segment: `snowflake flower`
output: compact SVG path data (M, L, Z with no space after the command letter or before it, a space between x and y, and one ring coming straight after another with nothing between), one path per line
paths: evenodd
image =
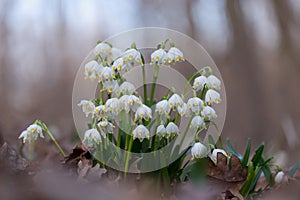
M201 113L204 118L210 120L213 118L216 118L217 116L216 112L215 111L212 107L208 106L205 106Z
M107 58L107 59L109 63L111 63L117 59L118 58L119 58L122 53L122 51L120 49L116 48L112 47L114 48L111 48L111 52L110 50Z
M132 68L136 66L138 66L142 64L142 61L140 52L135 49L130 49L126 51L122 54L123 60L126 64L122 67L122 71L128 72L126 71L128 71Z
M134 85L132 83L128 82L124 82L124 84L123 82L119 88L118 92L122 93L124 95L133 95L131 94L135 93L136 90Z
M196 114L200 114L201 110L203 109L204 105L203 101L199 98L197 97L193 97L189 99L187 103L188 108L194 113Z
M99 65L96 61L95 62L94 60L89 62L85 65L85 69L84 76L86 78L88 78L93 81L100 78L100 77L103 67Z
M83 142L86 146L90 148L94 146L96 144L98 144L102 142L102 138L101 138L100 134L97 129L90 129L86 131L85 132Z
M141 106L137 108L137 110L135 114L135 118L134 120L136 121L140 119L145 119L147 121L150 119L148 118L152 118L152 112L151 108L150 108L147 106L143 104L142 106L141 104Z
M176 62L184 61L185 60L183 54L179 49L175 47L171 47L168 52L167 55L168 53L168 61L169 63Z
M129 95L128 100L128 102L132 111L136 112L136 111L138 108L139 107L142 105L142 102L137 96L133 95Z
M166 64L168 60L168 55L164 49L159 49L155 51L151 54L151 63L154 63L159 65Z
M161 115L164 114L169 115L170 109L171 109L167 100L161 100L163 101L159 101L156 105L155 112L157 112Z
M148 129L143 125L140 125L136 127L133 131L133 139L137 138L141 141L140 142L144 141L142 140L146 138L148 139L150 138L150 134Z
M113 116L117 116L120 110L120 108L119 99L117 98L110 98L112 99L108 99L105 104L105 105L108 110Z
M218 153L222 153L224 156L228 157L227 152L222 149L214 149L213 151L209 156L212 161L216 164L217 164L217 157Z
M198 116L194 116L191 122L191 123L190 127L196 129L196 130L199 129L205 128L205 123L203 119L202 117L201 119L201 117L197 115Z
M115 74L114 70L113 70L109 67L103 67L101 75L101 80L104 82L108 82L106 81L113 82L111 81L115 78Z
M207 85L208 87L213 89L220 90L221 86L221 82L216 76L212 75L211 75L207 77Z
M214 90L213 89L209 89L206 93L205 98L205 102L209 105L210 105L214 102L215 103L220 103L221 101L220 94Z
M156 134L157 135L161 137L164 137L167 133L166 129L164 125L160 125L157 127Z
M95 109L95 113L96 113L98 118L102 119L107 117L107 110L105 106L106 105L99 105L101 106L97 106Z
M100 43L95 47L94 52L94 53L96 56L100 56L104 59L108 56L111 51L111 47L108 44L104 43Z
M115 92L118 91L119 87L118 81L116 80L111 80L113 81L109 81L103 82L103 90L105 90L109 93Z
M178 113L182 116L184 115L189 116L189 111L188 107L186 103L185 102L182 106L178 106L177 109Z
M177 94L173 94L168 101L170 109L171 108L175 108L183 106L184 103L181 97Z
M38 136L41 136L39 137L44 138L44 136L42 132L42 128L39 125L33 124L29 126L26 130L22 131L22 132L18 138L20 139L23 138L23 143L26 143L28 140L29 142L37 140Z
M112 69L112 70L116 71L120 71L119 72L123 69L123 66L127 63L123 61L125 60L123 59L125 58L121 57L117 59L113 62Z
M171 122L167 125L166 130L167 134L166 132L166 138L168 138L173 135L178 135L179 133L179 129L177 125L175 123Z
M195 79L193 85L193 89L197 91L198 91L202 90L205 84L207 84L207 78L204 76L200 76L196 78Z
M206 146L199 142L198 142L196 143L195 143L191 149L192 159L197 158L195 159L200 159L206 157L207 157L208 153L208 150Z
M82 100L78 105L78 106L82 106L82 110L85 114L87 118L90 115L88 114L94 115L95 111L95 106L93 102L88 100Z
M104 121L101 121L97 124L101 132L103 137L105 138L106 137L106 133L107 134L113 133L113 129L115 126L111 123L106 120L102 120Z

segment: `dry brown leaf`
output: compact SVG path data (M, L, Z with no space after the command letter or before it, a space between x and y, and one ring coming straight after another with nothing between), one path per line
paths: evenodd
M221 153L217 153L217 165L215 165L209 158L209 162L207 171L207 175L227 182L238 182L245 181L247 176L247 168L243 168L241 162L237 156L233 155L232 156L231 155L229 164L228 165L227 157Z

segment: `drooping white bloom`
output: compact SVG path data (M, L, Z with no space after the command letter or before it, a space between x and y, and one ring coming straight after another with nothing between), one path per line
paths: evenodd
M128 102L132 111L136 112L139 106L140 107L142 104L142 102L137 96L133 95L129 95L129 97Z
M87 147L92 147L96 144L98 144L102 142L102 138L101 138L100 134L97 129L90 129L86 131L85 132L83 142Z
M197 91L202 90L205 84L207 84L207 78L204 76L200 76L196 78L195 79L193 85L193 89Z
M140 142L144 141L142 140L146 138L148 139L150 138L150 134L148 129L143 125L140 125L136 127L133 131L133 139L137 138L141 141Z
M169 99L168 101L170 109L171 108L175 108L175 109L179 107L183 106L184 103L181 97L177 94L173 94Z
M106 43L100 43L95 47L94 52L94 53L97 57L98 55L100 56L104 59L109 55L111 51L111 47Z
M113 70L109 67L103 67L101 75L101 80L104 82L108 82L106 81L111 82L112 82L115 77L115 73L114 70Z
M151 63L154 63L159 65L166 64L168 60L168 55L164 49L159 49L155 51L151 54Z
M109 93L115 92L118 91L119 87L118 81L116 80L111 80L113 81L109 81L103 82L103 90L105 90Z
M130 110L129 97L129 95L124 95L120 97L119 101L120 105L120 109L125 111L127 114Z
M284 174L285 173L281 171L277 173L274 179L275 183L278 184L283 183L287 183L288 181L288 177Z
M228 157L228 154L222 149L214 149L213 151L209 156L212 161L216 164L217 164L217 157L218 153L221 153L227 157Z
M85 114L87 118L90 115L88 114L94 115L95 111L95 106L93 102L88 100L82 100L78 105L78 106L82 106L82 110Z
M157 135L161 137L164 137L167 133L166 129L164 125L160 125L157 127L156 134Z
M209 105L211 105L213 103L220 103L221 101L220 94L214 90L213 89L209 89L206 93L205 98L205 102Z
M175 47L171 47L168 52L167 55L168 53L168 61L169 63L176 62L184 61L185 60L183 54L179 49Z
M36 124L33 124L29 126L26 130L22 131L22 132L18 138L20 139L23 138L23 143L26 143L27 141L31 142L32 141L37 140L38 136L42 137L40 138L44 138L44 137L41 126L40 126Z
M122 53L122 51L120 49L112 47L111 50L108 55L107 59L109 63L111 63L117 59L118 58L119 58Z
M198 129L206 128L205 127L205 123L203 119L202 117L201 119L201 117L197 115L198 116L194 116L191 122L191 128Z
M178 113L182 116L185 115L189 116L189 111L188 107L186 103L185 102L182 106L178 106L177 109Z
M151 119L152 117L152 112L151 108L150 108L147 106L143 104L142 106L141 104L141 106L137 108L137 110L135 114L135 118L134 120L136 121L140 119L144 119L148 121L150 117Z
M119 111L120 111L120 107L119 100L118 98L110 98L112 99L108 99L105 104L105 106L110 113L114 116L118 115Z
M104 138L106 137L106 134L114 133L113 132L114 125L108 121L106 120L102 120L104 121L101 121L97 124Z
M197 158L195 159L200 159L206 157L207 157L208 153L208 150L206 146L199 142L198 142L196 143L195 143L191 149L192 159Z
M124 68L122 67L127 63L123 61L125 60L123 59L125 58L121 57L117 59L113 62L112 69L112 70L116 71L114 70L120 71Z
M163 101L159 101L156 105L155 112L157 112L161 115L164 114L168 115L170 111L170 109L171 109L167 100L161 100Z
M141 55L140 52L135 49L130 49L126 51L121 55L123 58L123 60L126 64L122 67L122 71L128 72L126 71L128 71L132 68L136 66L140 66L142 63Z
M188 108L192 111L191 112L195 113L196 114L200 114L201 110L203 109L204 105L203 101L199 98L197 97L193 97L189 99L187 103Z
M122 83L120 87L119 88L118 92L122 93L124 95L133 95L131 94L135 93L136 90L134 85L132 83L125 81L127 82Z
M84 76L86 78L88 78L93 81L100 78L103 67L99 65L96 61L93 61L95 60L89 62L85 65L85 69Z
M213 108L209 106L205 106L201 113L204 118L210 120L213 118L216 118L217 116L216 112Z
M220 90L221 86L221 82L216 76L212 75L211 75L207 77L207 85L208 87L213 89Z
M172 135L178 135L179 133L179 129L177 125L175 123L171 122L167 125L166 129L166 133L167 132L165 136L167 138L168 138Z
M101 106L97 106L95 109L95 113L96 113L98 118L102 119L107 117L107 110L105 106L106 105L99 105Z

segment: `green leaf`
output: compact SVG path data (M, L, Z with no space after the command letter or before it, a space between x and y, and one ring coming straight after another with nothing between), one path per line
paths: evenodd
M245 168L247 166L248 162L251 149L251 139L249 138L247 142L247 144L244 155L242 161L242 167Z
M237 156L241 161L243 157L235 150L228 137L226 141L226 142L229 152L236 156Z
M248 167L248 173L247 178L243 186L240 191L241 194L245 197L247 197L248 196L250 192L253 187L254 185L254 188L258 179L257 177L258 177L260 169L259 167L255 167L253 163L251 161Z
M262 155L264 150L264 143L263 143L256 149L255 154L252 159L251 161L252 161L254 166L258 166L263 158L262 159Z
M293 165L293 167L289 170L289 174L292 178L296 172L300 167L300 162L297 162L297 163Z

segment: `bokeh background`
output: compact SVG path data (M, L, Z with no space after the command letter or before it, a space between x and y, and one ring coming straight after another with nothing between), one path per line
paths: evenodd
M37 118L46 122L59 139L72 138L75 132L72 116L71 99L73 83L77 69L98 40L103 40L109 36L129 29L148 26L165 27L185 33L202 44L215 61L222 75L227 94L227 118L222 134L223 138L230 137L240 150L244 149L247 138L251 137L254 144L258 145L264 140L271 155L283 150L288 159L286 165L293 164L299 158L300 104L300 1L296 0L254 0L248 1L226 0L166 0L162 1L130 0L95 1L61 0L44 1L40 0L0 0L0 128L0 135L3 140L15 145L19 145L18 134Z

